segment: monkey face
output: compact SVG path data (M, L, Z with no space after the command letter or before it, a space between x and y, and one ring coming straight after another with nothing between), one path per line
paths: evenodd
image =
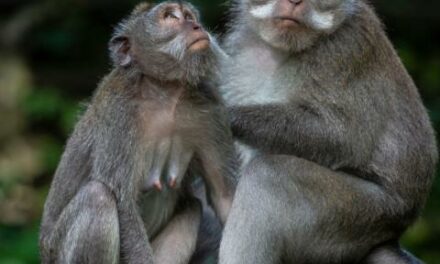
M294 51L301 51L311 46L319 36L330 34L338 28L348 15L352 13L357 0L243 0L244 15L248 17L248 21L261 37L270 44L280 49Z
M136 66L146 73L156 76L163 75L159 78L172 79L180 79L184 78L195 82L217 65L216 56L211 43L211 37L204 29L199 22L199 15L196 9L188 3L167 1L154 6L143 4L146 7L136 8L130 17L121 23L116 30L115 35L110 43L111 54L116 65L125 67Z
M209 47L210 43L210 40L208 35L199 23L198 20L198 16L189 7L176 4L167 4L160 10L158 19L160 27L162 32L169 32L169 34L175 35L177 39L178 35L182 35L183 43L180 44L183 45L182 49L186 49L192 52L203 50Z
M166 2L166 3L159 5L154 9L151 12L149 20L153 22L149 29L153 32L154 36L152 39L155 45L160 46L160 50L173 56L180 60L191 53L204 51L210 47L210 38L208 34L199 23L199 15L192 5L179 3L180 4Z

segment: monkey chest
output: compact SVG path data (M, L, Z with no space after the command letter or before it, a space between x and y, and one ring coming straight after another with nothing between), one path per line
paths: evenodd
M296 96L300 96L301 90L304 85L303 78L300 78L297 67L294 60L285 60L284 55L274 54L270 52L267 48L263 49L256 48L248 50L232 59L232 63L227 70L225 77L226 81L222 85L221 90L227 105L234 106L246 106L250 105L255 106L261 105L276 104L280 105L287 104ZM242 160L242 170L258 154L259 150L236 140L235 146ZM232 69L228 73L228 69Z
M280 65L280 62L268 55L263 53L263 58L258 58L261 56L252 56L245 54L237 57L225 76L225 81L221 88L221 90L227 104L236 106L272 104L279 104L288 103L291 98L296 92L301 85L301 79L298 75L294 63Z

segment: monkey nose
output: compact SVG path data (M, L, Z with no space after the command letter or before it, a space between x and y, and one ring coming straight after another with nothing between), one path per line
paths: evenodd
M194 30L200 30L201 28L201 26L199 24L195 23L194 22L193 29Z
M302 3L302 0L288 0L291 4L296 5L298 5Z
M185 27L191 30L196 31L201 30L201 25L195 22L191 21L186 21L185 23Z

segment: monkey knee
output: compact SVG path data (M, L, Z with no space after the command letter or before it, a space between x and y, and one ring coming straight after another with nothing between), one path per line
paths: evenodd
M91 181L81 189L79 194L84 202L87 208L92 209L98 209L102 210L104 208L115 208L116 204L115 199L108 187L101 183L96 181Z

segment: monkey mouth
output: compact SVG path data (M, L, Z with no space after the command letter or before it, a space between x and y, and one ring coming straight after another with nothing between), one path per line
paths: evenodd
M281 26L289 27L296 26L300 25L301 23L299 20L293 17L289 16L279 16L274 18L275 22Z
M201 37L199 38L198 38L191 42L189 46L190 47L198 43L198 42L205 41L209 42L210 41L208 37Z
M201 37L197 38L188 45L188 49L192 49L197 50L203 49L208 47L210 43L210 39L206 36Z

